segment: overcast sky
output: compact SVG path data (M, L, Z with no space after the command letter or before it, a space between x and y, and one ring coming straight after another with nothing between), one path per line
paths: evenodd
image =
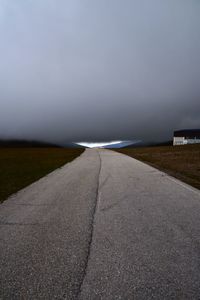
M54 141L62 140L69 141L99 141L140 139L149 140L163 140L171 138L174 129L189 128L200 128L200 0L55 0L0 0L0 137L9 137L39 139Z

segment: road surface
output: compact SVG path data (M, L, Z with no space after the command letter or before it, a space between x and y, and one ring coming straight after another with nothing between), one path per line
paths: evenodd
M102 299L126 299L200 299L200 192L147 165L127 156L108 150L93 149L86 151L75 160L38 181L7 200L0 207L0 262L1 266L0 275L1 279L0 294L0 299Z

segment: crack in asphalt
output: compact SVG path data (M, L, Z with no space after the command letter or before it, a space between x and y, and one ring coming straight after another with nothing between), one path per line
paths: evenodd
M107 182L111 176L109 173L103 182L102 182L100 187L98 188L102 189L102 188Z
M92 220L90 225L91 229L90 237L88 246L88 250L86 258L85 266L83 271L83 275L77 294L77 300L81 296L82 288L85 278L87 274L88 265L91 253L92 244L93 240L94 230L94 225L95 217L97 209L99 197L100 183L100 176L102 164L101 156L98 150L97 150L99 158L99 163L100 161L97 183L96 194L95 203L92 214Z

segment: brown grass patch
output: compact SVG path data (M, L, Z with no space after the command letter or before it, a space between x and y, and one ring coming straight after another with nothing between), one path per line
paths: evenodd
M0 203L4 200L10 195L25 187L35 181L49 173L54 170L71 161L82 153L85 149L74 149L52 148L0 148Z
M134 148L130 148L120 149L119 152L133 157L137 159L147 163L187 183L199 189L200 189L200 143L195 145L175 146L148 147Z

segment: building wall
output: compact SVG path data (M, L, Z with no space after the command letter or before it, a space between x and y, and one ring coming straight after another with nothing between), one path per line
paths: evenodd
M179 145L193 144L200 143L200 139L192 138L188 139L184 137L174 137L173 140L173 144L174 146Z
M200 143L200 139L193 138L195 139L187 139L187 144L191 144Z
M187 143L188 142L186 142L184 137L174 137L173 139L173 143L174 147L176 145L183 145Z

